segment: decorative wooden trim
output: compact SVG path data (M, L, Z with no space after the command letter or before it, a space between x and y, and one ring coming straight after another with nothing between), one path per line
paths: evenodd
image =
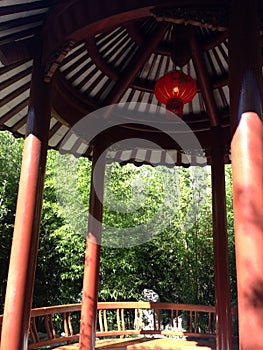
M156 8L151 10L150 13L158 21L164 21L179 24L190 24L196 26L205 27L211 29L211 30L226 31L228 23L228 10L224 8L208 8L210 9L198 8L178 7L176 8Z
M56 70L62 62L65 57L67 54L72 48L76 42L75 40L69 39L64 44L60 49L56 51L56 53L52 56L50 58L46 65L46 67L44 75L44 81L48 84L51 80Z

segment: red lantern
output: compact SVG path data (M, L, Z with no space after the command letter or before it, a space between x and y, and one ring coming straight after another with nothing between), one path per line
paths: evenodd
M171 111L181 117L183 116L183 106L194 98L197 90L196 83L190 76L180 71L174 71L168 73L163 76L155 83L154 92L156 97L159 102L166 105L167 110Z

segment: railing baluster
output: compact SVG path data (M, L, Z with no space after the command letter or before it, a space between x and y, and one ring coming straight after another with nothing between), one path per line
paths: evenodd
M135 315L134 319L136 320L134 320L135 326L135 330L139 330L138 314L138 309L135 309Z
M125 331L126 328L125 323L124 313L124 309L122 307L121 312L121 317L122 327L122 331Z
M153 315L153 325L154 323L153 327L154 325L154 330L156 330L157 329L156 324L156 310L154 309L152 309Z
M110 336L118 336L122 337L126 335L141 334L161 334L165 336L176 336L191 333L197 336L210 336L215 337L214 331L215 315L215 308L209 306L163 303L135 302L114 302L112 303L98 303L98 326L97 337ZM28 349L38 348L49 345L56 346L62 341L71 342L78 339L78 334L74 334L72 323L72 312L81 312L81 304L68 305L40 308L31 310L30 333L30 342ZM54 315L61 315L61 324L64 328L66 339L59 336L56 339L56 333L54 328L53 319ZM144 323L144 310L152 310L153 314L151 316L154 323L154 330L143 329ZM37 329L38 319L44 320L48 339L40 340ZM188 316L189 324L185 330L181 330L181 319L179 319L179 314ZM168 316L168 322L171 322L172 327L162 329L162 318L164 314ZM200 321L206 320L204 324ZM115 323L111 323L113 319ZM235 311L232 311L233 316Z
M45 315L45 325L47 333L49 339L52 339L53 337L53 333L51 327L49 317L50 319L50 315Z
M64 329L65 336L67 336L68 338L69 334L69 333L67 321L67 314L65 313L63 313L63 317Z
M30 330L29 330L31 341L32 339L32 343L40 342L39 341L39 337L37 328L36 323L36 318L34 317L32 317L30 321Z
M194 311L194 332L197 333L197 313L198 312Z
M161 311L159 308L157 311L158 325L158 330L162 329L161 328Z
M71 314L69 311L67 315L68 317L67 318L68 322L69 332L70 332L70 336L73 336L74 333L72 324L71 319Z
M99 330L100 332L104 332L104 329L102 315L102 310L99 310Z
M105 332L108 332L108 328L107 317L107 311L105 308L103 311L103 320Z
M56 333L53 322L53 315L50 315L50 321L51 329L53 337L54 339L56 337Z
M143 329L143 314L142 309L139 309L139 329Z
M117 325L118 331L121 331L120 316L120 309L115 310L117 311Z
M211 334L212 333L211 324L211 312L209 312L208 317L208 333Z

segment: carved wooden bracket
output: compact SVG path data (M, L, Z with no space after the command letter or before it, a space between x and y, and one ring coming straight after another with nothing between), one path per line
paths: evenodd
M46 65L46 67L44 77L44 81L48 84L51 80L56 70L59 66L67 54L72 48L76 41L71 39L67 41L66 41L62 47L52 56L50 58Z

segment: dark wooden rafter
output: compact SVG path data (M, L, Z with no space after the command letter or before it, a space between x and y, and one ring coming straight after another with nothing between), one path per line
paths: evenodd
M70 66L63 70L63 73L65 76L69 74L74 70L77 68L82 64L89 58L87 54L85 54L80 57L72 64Z
M49 134L48 137L49 139L56 134L56 133L60 128L62 125L59 121L49 130Z
M88 95L91 93L92 93L93 89L97 88L96 87L104 77L104 74L100 72L96 78L95 80L94 78L94 80L85 91L85 94Z
M77 42L79 43L75 43L71 49L75 49L74 52L68 52L70 53L66 56L61 64L61 68L62 67L68 63L72 60L76 58L84 52L86 51L85 43L83 42ZM74 48L78 47L77 48L77 49Z
M193 54L192 57L194 66L196 71L197 77L199 84L200 90L202 94L206 108L210 121L212 127L218 126L220 122L219 119L218 112L210 81L206 67L205 62L201 48L194 31L191 31L190 41L191 49Z
M1 46L7 44L12 43L17 40L19 39L20 40L24 38L31 36L32 38L41 27L42 26L38 24L35 26L31 27L31 28L15 32L16 33L9 34L5 36L0 38L0 44Z
M0 23L0 30L6 30L10 29L15 28L26 25L30 25L30 26L35 23L42 23L43 21L43 14L38 14L29 16L26 17L18 18L8 21L4 21Z
M160 41L162 38L165 32L170 25L166 23L160 23L156 28L154 32L152 33L151 38L149 38L141 45L133 58L130 62L128 67L124 71L121 76L118 82L107 97L106 104L111 104L118 103L126 90L134 80L136 76L139 71L143 66L151 53Z
M21 128L27 123L27 115L24 115L21 119L12 126L12 130L14 130L16 132Z
M24 108L27 106L28 102L28 98L27 96L24 100L19 103L14 107L12 108L6 113L2 116L0 118L0 123L3 124L5 123L11 118L18 113Z
M134 43L127 40L126 42L120 49L114 57L111 63L112 64L115 66L121 67L120 68L120 70L123 70L122 67L126 68L125 67L129 61L130 57L134 56L133 55L133 52L137 49L137 45Z
M32 70L32 67L30 67L14 75L10 78L6 80L1 83L0 84L0 92L3 88L4 89L9 86L10 86L15 83L19 80L25 77L30 74L31 74Z
M215 47L214 49L213 47L212 52L213 54L217 64L218 64L219 67L221 71L221 75L224 74L228 73L227 72L227 71L222 62L221 58L220 58L218 53Z
M23 40L20 40L14 43L14 42L9 43L1 46L0 51L0 59L3 64L6 65L16 64L19 65L26 61L30 59L32 59L35 46L35 38L31 37ZM9 67L6 69L10 69Z
M17 5L3 6L0 9L0 16L10 15L12 14L34 10L40 9L47 8L51 5L53 1L51 0L42 0L33 2L27 3L25 3Z
M93 69L95 68L94 63L90 59L89 62L87 56L85 56L83 61L84 63L86 59L87 61L87 62L69 78L67 78L67 81L71 84L73 84L76 80L80 79L80 81L77 85L78 88L80 89L82 86L82 84L85 85L84 81L86 77L82 77L85 73L93 67ZM72 71L71 69L70 72ZM64 76L64 71L63 74Z
M30 86L30 81L20 87L11 92L2 99L0 101L0 107L3 106L23 93L27 90L29 90Z
M104 57L111 54L111 50L116 51L118 51L120 47L122 47L124 43L126 43L128 38L128 34L124 28L122 27L121 27L117 29L119 30L115 30L112 32L107 36L106 36L104 40L98 40L96 45L99 51L103 57Z
M92 69L87 76L85 76L83 80L78 84L78 89L82 89L98 71L97 67L93 65L91 65Z
M24 59L24 60L20 62L16 62L11 64L7 66L1 67L0 70L0 75L3 75L12 70L29 61L28 59Z

